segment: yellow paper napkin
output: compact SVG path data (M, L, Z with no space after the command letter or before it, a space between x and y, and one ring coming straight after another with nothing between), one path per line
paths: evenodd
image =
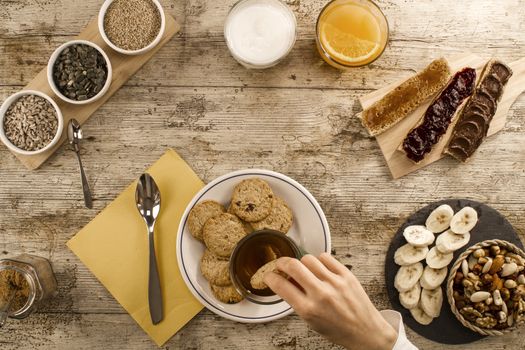
M203 186L202 182L184 160L173 150L168 150L147 172L152 175L161 191L161 211L155 227L155 245L163 298L164 319L157 325L152 324L149 312L148 295L149 250L146 225L136 209L135 198L136 181L132 184L87 225L66 244L92 272L124 308L154 341L160 347L204 307L193 296L186 286L179 272L176 255L176 239L179 222L187 205L193 197Z

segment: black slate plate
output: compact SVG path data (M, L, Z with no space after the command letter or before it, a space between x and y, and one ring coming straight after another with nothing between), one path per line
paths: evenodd
M454 253L454 258L448 267L449 271L459 255L469 247L479 242L490 239L500 239L508 241L523 249L523 245L512 226L499 212L484 204L475 201L464 199L451 199L432 203L413 214L407 220L400 228L392 240L386 256L385 269L385 276L388 295L393 308L401 313L405 324L422 336L433 341L445 344L464 344L473 342L484 337L463 326L452 313L446 295L445 282L442 286L444 299L440 316L427 326L421 325L414 320L409 311L402 306L399 301L398 292L394 287L394 279L399 267L394 262L394 253L401 246L407 243L403 236L404 229L410 225L424 225L427 217L438 205L449 204L456 212L466 206L472 206L478 213L479 221L471 233L470 242L464 247Z

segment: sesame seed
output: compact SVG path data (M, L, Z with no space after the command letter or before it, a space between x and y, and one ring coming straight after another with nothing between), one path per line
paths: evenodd
M125 50L138 50L147 46L156 38L160 31L161 23L161 18L159 10L153 1L149 0L115 0L107 9L104 19L104 30L109 40L118 47Z

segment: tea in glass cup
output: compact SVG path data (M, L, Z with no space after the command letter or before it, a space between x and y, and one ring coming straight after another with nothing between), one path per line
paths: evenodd
M285 256L300 259L305 253L293 240L283 233L274 230L264 229L265 230L256 231L246 236L238 243L231 256L230 263L230 276L233 284L237 291L247 299L253 302L261 304L273 304L283 301L269 288L260 290L252 287L250 282L251 278L257 271L262 266L271 261Z
M318 18L316 28L316 41L318 50L323 59L329 64L337 68L342 69L367 65L377 59L383 52L387 44L389 32L386 18L378 6L370 0L333 0L322 9Z

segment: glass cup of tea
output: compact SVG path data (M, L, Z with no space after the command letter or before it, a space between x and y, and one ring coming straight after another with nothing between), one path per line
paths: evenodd
M259 268L271 261L281 257L290 257L299 259L306 254L291 238L280 232L267 229L252 232L238 242L231 256L230 263L230 276L233 284L237 291L248 300L258 304L276 304L283 300L269 288L259 290L252 287L250 283L251 278Z
M322 9L318 17L316 27L316 45L321 56L328 64L340 69L363 66L371 63L381 56L384 51L388 41L389 31L387 19L379 7L373 2L369 0L332 0Z

